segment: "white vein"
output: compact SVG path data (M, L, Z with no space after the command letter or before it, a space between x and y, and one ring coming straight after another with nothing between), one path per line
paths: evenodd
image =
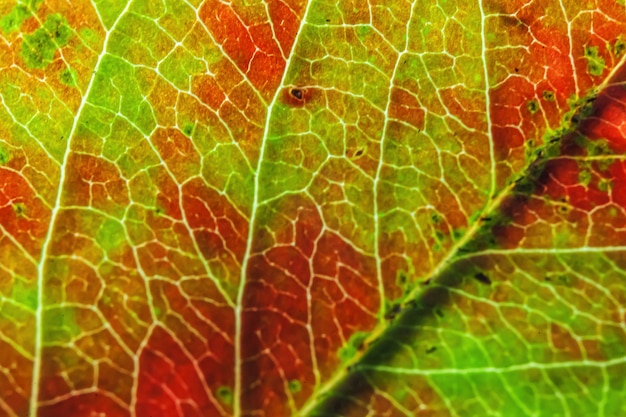
M78 127L78 122L84 108L87 103L87 99L94 84L98 70L106 53L111 34L121 19L126 13L130 7L131 3L130 0L108 31L106 31L101 53L98 57L92 76L79 105L68 138L62 164L60 170L59 187L58 187L54 206L52 210L48 230L44 239L41 252L41 260L38 265L37 272L37 298L38 302L35 314L35 329L34 356L29 411L29 415L36 416L37 412L39 392L39 382L41 371L42 362L43 334L42 328L43 324L43 298L46 258L51 245L53 238L55 224L61 209L61 201L64 189L64 185L68 163L71 152L71 141Z

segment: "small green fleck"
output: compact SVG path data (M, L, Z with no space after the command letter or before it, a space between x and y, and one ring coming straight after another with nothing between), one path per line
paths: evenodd
M579 182L586 187L590 184L592 177L591 173L588 169L584 169L579 172Z
M608 179L601 179L598 183L598 189L603 192L608 192L612 187L612 181Z
M585 47L584 55L588 62L588 71L591 75L598 76L602 74L606 65L605 61L602 57L598 55L598 46L592 46L590 47Z
M112 302L112 298L111 297L108 293L104 293L100 299L103 305L108 306L110 306Z
M355 356L355 355L362 346L364 341L368 337L369 333L360 331L352 334L348 342L344 347L340 348L338 352L338 356L343 363L348 361Z
M362 25L358 27L357 32L358 37L362 40L373 31L371 26L369 25Z
M544 92L543 90L542 96L545 101L551 102L555 101L555 93L551 91L545 90Z
M398 270L396 277L396 284L403 290L403 294L409 294L413 290L415 282L410 278L410 274L402 270ZM385 311L390 311L387 307Z
M453 241L457 241L462 238L465 234L467 230L464 228L460 228L456 229L453 229L452 232L452 237Z
M527 163L529 163L535 159L537 148L533 139L530 139L525 142L524 141L525 155L525 160L526 158Z
M406 387L402 387L393 391L393 397L399 401L404 401L408 394L408 391Z
M183 129L183 133L187 136L191 136L194 130L195 126L194 124L188 123L184 125Z
M302 387L301 383L299 380L293 379L295 380L290 380L288 383L288 388L291 393L297 393L301 391Z
M78 76L76 71L75 70L70 68L65 68L61 73L60 77L60 81L64 84L71 87L76 87L77 83Z
M25 216L26 208L24 204L20 202L18 203L16 203L12 206L15 213L18 217L21 217Z
M1 143L0 144L0 165L4 165L4 164L8 163L11 158L11 156L8 149Z
M620 36L616 41L613 48L614 53L616 57L617 57L621 56L624 51L625 49L626 51L626 42L624 42Z
M531 114L535 114L539 109L539 104L536 100L532 100L527 103L527 107Z
M440 214L436 213L435 213L431 215L431 221L436 224L440 223L442 220L442 216Z
M220 386L219 388L218 386L216 393L219 400L220 401L225 404L230 405L232 404L233 400L233 393L231 388L226 386Z

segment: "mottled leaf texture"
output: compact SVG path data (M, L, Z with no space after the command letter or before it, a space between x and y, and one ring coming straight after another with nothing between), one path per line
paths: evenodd
M0 0L0 417L403 416L626 416L626 7L623 0L131 0Z

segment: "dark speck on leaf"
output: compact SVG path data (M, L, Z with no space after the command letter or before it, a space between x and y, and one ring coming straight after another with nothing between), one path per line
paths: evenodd
M392 320L401 310L401 305L399 304L394 304L391 308L385 315L385 319L390 320Z
M430 354L436 351L437 349L437 347L433 346L431 347L426 350L426 354Z
M519 72L519 68L516 68L514 69L516 73Z
M326 22L330 22L330 19L326 19Z
M363 155L364 151L362 148L361 148L357 150L354 155L357 157Z
M480 272L474 275L474 278L478 281L482 283L487 285L491 285L491 281L484 273Z
M292 89L291 91L291 95L297 99L300 100L302 100L303 96L303 93L301 89Z

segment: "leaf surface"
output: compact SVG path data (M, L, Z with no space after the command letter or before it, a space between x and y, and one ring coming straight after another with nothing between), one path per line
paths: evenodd
M0 416L233 416L589 415L612 416L626 412L622 398L626 383L626 192L626 66L626 11L623 3L601 0L584 4L572 1L493 2L441 0L437 2L290 0L244 1L59 1L23 0L0 4Z

